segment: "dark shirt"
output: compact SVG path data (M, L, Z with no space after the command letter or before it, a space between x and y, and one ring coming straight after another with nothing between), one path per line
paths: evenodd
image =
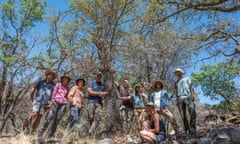
M55 85L52 81L51 83L46 81L47 80L42 80L38 82L35 87L37 90L35 98L36 101L42 104L48 104L50 103L53 90L54 90Z
M122 86L120 88L120 96L122 97L126 97L130 96L130 94L131 88L127 88L127 89ZM122 100L121 104L128 108L134 108L134 104L132 99L130 100Z
M93 91L100 92L104 91L105 86L104 85L102 82L97 82L94 80L95 81L91 81L88 83L88 87L92 89ZM93 96L89 95L88 98L88 103L92 103L97 104L95 103L102 104L102 97L100 96Z

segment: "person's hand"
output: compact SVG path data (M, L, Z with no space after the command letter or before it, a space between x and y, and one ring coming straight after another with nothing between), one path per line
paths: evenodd
M54 107L54 102L52 102L46 107L49 109L55 108Z
M195 96L193 94L191 97L192 102L193 101L195 101Z
M100 95L105 96L109 93L105 91L104 92L100 92Z
M179 100L177 98L176 102L176 106L179 106Z

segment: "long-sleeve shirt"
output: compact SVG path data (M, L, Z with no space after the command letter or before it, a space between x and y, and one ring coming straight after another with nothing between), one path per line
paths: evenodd
M61 104L66 104L67 102L67 95L69 91L69 87L67 85L66 87L62 85L62 84L60 81L59 84L58 82L54 88L54 90L52 94L52 100L53 100Z

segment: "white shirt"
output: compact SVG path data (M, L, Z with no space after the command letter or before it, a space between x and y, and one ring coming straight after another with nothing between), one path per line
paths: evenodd
M161 95L161 91L157 91L159 92L155 92L154 97L154 103L159 109L160 107L160 103Z

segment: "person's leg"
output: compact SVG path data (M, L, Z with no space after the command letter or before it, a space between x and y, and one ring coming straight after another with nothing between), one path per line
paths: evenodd
M41 120L42 114L38 113L37 112L36 118L33 123L32 128L32 132L35 132L39 125Z
M178 132L179 131L179 127L178 126L175 118L172 113L169 109L165 109L161 111L161 114L169 120L175 132Z
M122 105L121 107L120 105L120 117L123 130L124 129L126 129L126 123L127 117L126 113L127 115L126 111L126 107Z
M40 103L35 101L35 108L32 109L35 111L37 111L37 113L35 117L36 117L33 123L32 128L32 132L35 132L39 125L41 120L42 115L45 113L45 106L40 104Z
M94 117L95 108L94 104L90 103L88 104L87 105L87 110L89 123L92 124Z
M56 106L52 107L54 108L51 108L48 114L46 119L45 119L38 132L38 136L42 136L42 135L46 130L47 129L49 124L53 118L56 112Z
M79 114L79 108L76 106L72 106L70 109L71 114L72 118L67 129L69 132L73 127L76 123L77 123Z
M186 106L187 108L186 104L187 105L185 101L184 101L180 103L182 105L180 105L182 109L183 116L183 120L184 128L185 132L188 132L190 128L188 122L188 121L186 110Z
M190 128L192 129L190 129L192 134L195 134L196 132L196 115L195 106L194 102L191 101L188 105L189 114L190 118Z
M40 103L38 103L38 102L34 100L32 106L32 111L28 116L28 117L25 121L23 125L23 130L26 130L24 129L29 127L28 126L32 124L32 120L36 117L38 112L39 112L40 108Z
M128 108L127 113L127 122L126 120L128 127L128 133L129 133L132 126L132 124L134 113L134 109L132 108Z
M99 123L101 119L102 110L102 106L100 104L96 104L96 108L94 114L94 119L92 124L89 130L89 134L92 135L95 133L96 128L97 128Z
M143 131L140 131L139 136L140 134L140 137L148 142L154 143L155 141L156 143L156 135L153 133L145 130L141 130Z
M67 105L62 105L57 103L56 106L57 104L56 112L53 122L51 125L51 126L48 132L48 137L53 137L56 131L58 124L59 123L65 109L65 106Z

